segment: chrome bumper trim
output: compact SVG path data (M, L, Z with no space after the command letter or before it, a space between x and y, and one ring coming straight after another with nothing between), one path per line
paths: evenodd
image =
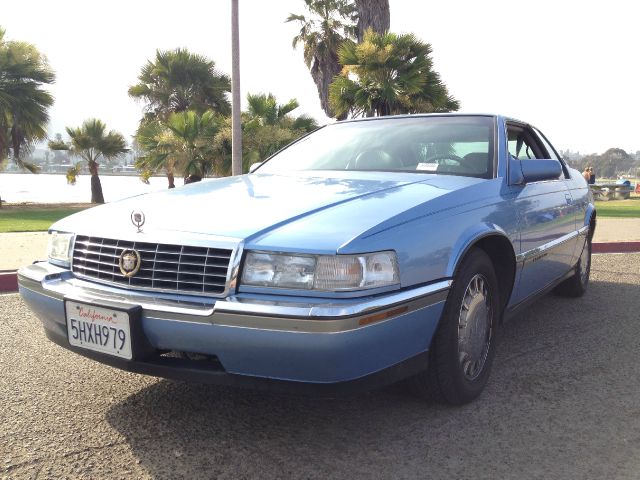
M215 309L216 313L248 315L265 315L277 317L317 318L352 317L389 308L448 290L452 283L451 279L412 289L389 294L379 297L347 303L333 304L295 304L291 302L246 300L238 297L232 297L216 302Z
M235 296L216 300L204 297L200 303L195 296L188 299L179 299L110 287L76 278L70 271L44 262L21 268L17 274L20 287L60 300L67 298L85 302L142 306L145 316L166 320L202 323L255 329L315 333L335 333L352 330L390 320L401 315L445 301L453 281L445 280L408 290L362 299L349 299L339 303L320 303L284 301L271 301Z

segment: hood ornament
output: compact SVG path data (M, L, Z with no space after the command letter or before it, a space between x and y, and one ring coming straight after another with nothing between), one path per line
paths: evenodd
M133 224L133 225L137 227L137 232L139 233L143 230L140 228L144 225L145 221L145 217L144 213L140 210L133 210L130 217Z

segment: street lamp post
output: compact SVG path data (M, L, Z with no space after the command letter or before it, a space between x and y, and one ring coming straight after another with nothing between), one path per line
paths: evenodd
M239 23L238 0L231 0L232 6L232 175L242 175L242 137L241 127L240 94L239 41Z

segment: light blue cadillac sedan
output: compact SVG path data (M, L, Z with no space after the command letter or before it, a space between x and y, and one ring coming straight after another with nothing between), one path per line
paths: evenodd
M452 404L462 404L477 398L487 383L496 349L496 334L504 320L549 290L573 297L583 295L589 282L591 243L597 217L592 196L582 174L568 167L540 130L524 122L495 115L434 114L364 119L331 124L303 137L242 176L209 180L168 191L138 196L75 214L51 226L48 259L19 270L20 295L42 321L47 337L70 351L124 370L163 377L261 388L331 394L375 387L406 379L421 396Z

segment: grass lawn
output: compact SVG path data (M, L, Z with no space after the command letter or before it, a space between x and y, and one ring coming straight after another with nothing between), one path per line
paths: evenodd
M598 217L621 218L640 218L640 196L636 195L632 195L630 199L624 200L600 201L596 202L596 208Z
M88 208L88 205L76 205L72 206L54 205L3 205L0 209L0 233L11 232L46 231L55 222L60 219L72 214Z

